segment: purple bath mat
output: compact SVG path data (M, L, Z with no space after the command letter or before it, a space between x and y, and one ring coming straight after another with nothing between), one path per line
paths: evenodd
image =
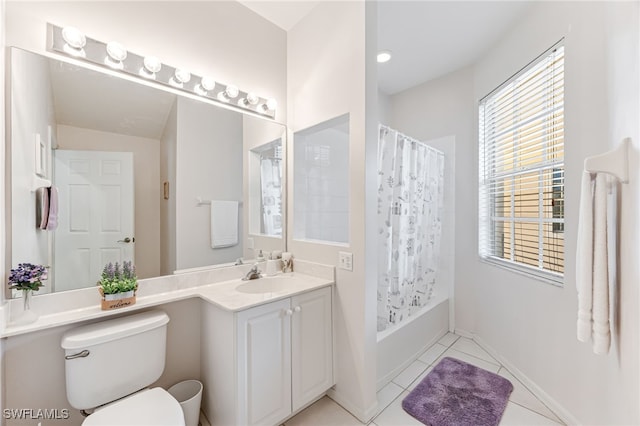
M444 357L434 368L409 394L402 402L402 406L405 411L423 423L430 426L497 426L507 405L508 399L513 389L513 385L506 379L498 375L454 358Z

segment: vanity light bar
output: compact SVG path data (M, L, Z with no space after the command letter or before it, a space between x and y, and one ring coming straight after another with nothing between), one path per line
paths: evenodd
M48 50L91 63L116 71L147 80L198 96L217 103L227 105L233 108L247 111L271 118L275 117L277 104L275 100L260 97L252 92L246 92L231 84L225 85L208 76L198 76L184 69L172 67L163 63L157 58L153 56L144 57L128 51L120 43L113 41L106 43L87 37L80 31L72 27L61 27L48 23L47 30L49 37Z

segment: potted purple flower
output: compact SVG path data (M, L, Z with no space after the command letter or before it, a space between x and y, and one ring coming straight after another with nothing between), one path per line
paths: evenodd
M20 263L17 268L11 270L9 278L9 289L22 290L23 306L22 316L15 322L25 323L34 322L37 318L37 314L30 310L31 299L33 291L37 291L45 285L41 282L48 278L47 269L41 265L36 265L29 263Z
M98 283L100 293L102 297L102 309L107 310L131 305L135 303L135 292L137 289L137 278L135 274L135 268L131 261L124 261L121 266L118 262L114 264L110 262L104 268Z

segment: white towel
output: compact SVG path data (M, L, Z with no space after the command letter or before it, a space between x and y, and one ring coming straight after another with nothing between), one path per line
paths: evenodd
M587 172L583 172L581 190L578 230L576 262L576 282L578 294L578 306L577 337L579 341L586 342L590 340L592 327L592 285L593 233L593 194L591 174Z
M601 173L596 175L594 180L589 172L583 172L579 218L576 266L576 281L578 293L578 308L577 337L579 341L586 342L593 338L593 349L595 354L605 354L609 352L611 338L610 303L610 291L615 282L615 248L616 244L615 237L616 232L615 190L613 201L607 196L609 184L606 175Z
M238 244L238 201L227 201L211 200L211 247L216 248L229 247Z

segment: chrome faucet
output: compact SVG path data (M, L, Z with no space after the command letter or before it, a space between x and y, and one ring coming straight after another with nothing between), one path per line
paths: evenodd
M261 278L261 272L258 268L258 264L257 263L253 265L251 269L245 276L245 277L241 279L244 281L250 280L257 279Z

